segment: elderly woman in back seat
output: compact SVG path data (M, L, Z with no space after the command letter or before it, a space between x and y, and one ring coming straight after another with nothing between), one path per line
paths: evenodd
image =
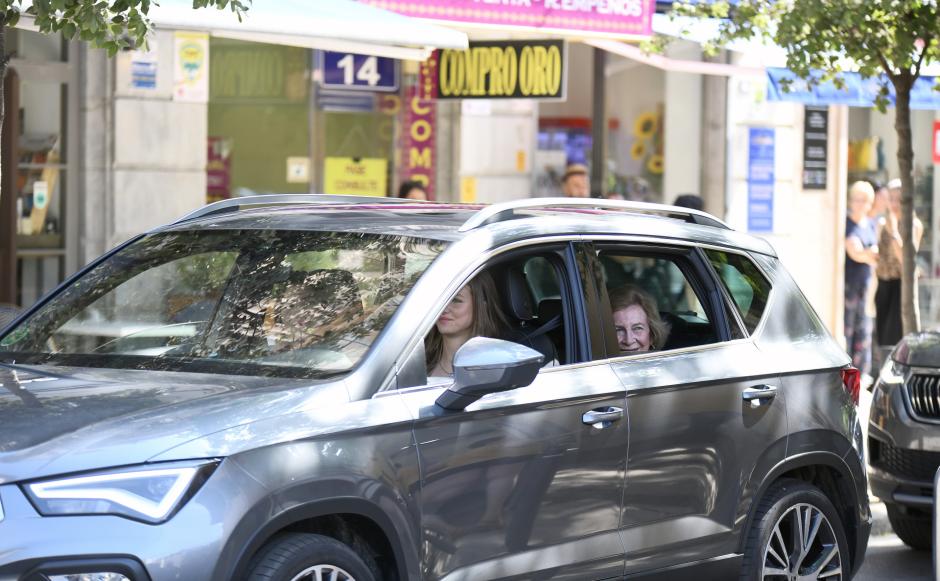
M632 285L626 285L610 291L610 300L613 320L621 353L628 354L658 350L666 343L667 327L661 320L656 301L642 289Z

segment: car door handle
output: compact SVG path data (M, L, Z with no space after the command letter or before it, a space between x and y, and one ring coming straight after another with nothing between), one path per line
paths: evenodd
M582 422L586 425L591 425L598 428L608 427L609 423L619 420L623 417L623 409L618 407L604 407L585 412L582 417Z
M770 400L774 398L778 387L771 385L763 384L746 388L742 393L742 400L751 402L752 407L756 407L762 404L764 400Z

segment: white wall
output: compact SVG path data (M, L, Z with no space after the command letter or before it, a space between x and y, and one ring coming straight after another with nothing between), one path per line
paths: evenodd
M665 76L665 107L664 146L665 168L663 184L663 201L668 203L673 201L677 195L685 193L701 194L701 168L702 158L701 151L703 122L702 107L703 75L683 73L667 72ZM668 56L672 58L697 61L701 60L702 53L699 45L691 42L676 42L671 45Z
M459 177L462 190L470 182L475 195L464 200L485 203L492 203L531 197L533 189L532 169L538 129L537 105L534 101L520 100L467 100L463 102L460 118L459 154Z
M158 31L155 38L157 54L157 85L155 89L133 89L131 83L130 54L121 54L115 61L115 85L113 109L114 150L112 163L113 221L110 227L109 246L152 227L165 223L205 204L207 148L207 105L172 101L174 34L168 31Z
M766 93L765 80L752 78L731 78L728 105L729 154L730 174L728 182L728 223L737 230L747 231L747 203L748 131L750 127L772 127L775 131L774 229L772 234L760 234L772 243L783 263L793 276L835 338L842 337L845 191L848 111L846 107L829 107L828 190L802 190L802 146L803 106L791 103L769 103L763 98Z

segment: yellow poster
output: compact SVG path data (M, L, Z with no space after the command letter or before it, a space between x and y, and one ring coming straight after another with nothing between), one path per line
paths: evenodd
M324 194L340 195L385 196L387 191L387 160L383 158L365 158L327 157L325 161L324 176Z

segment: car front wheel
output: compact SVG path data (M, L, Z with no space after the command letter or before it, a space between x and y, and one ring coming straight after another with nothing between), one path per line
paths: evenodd
M248 581L376 581L371 559L358 553L344 543L330 537L314 534L291 533L276 537L261 550L254 561Z
M748 533L742 567L741 581L776 581L811 580L842 581L850 578L851 566L846 538L841 520L831 502L818 488L799 480L787 479L772 485L758 507Z

